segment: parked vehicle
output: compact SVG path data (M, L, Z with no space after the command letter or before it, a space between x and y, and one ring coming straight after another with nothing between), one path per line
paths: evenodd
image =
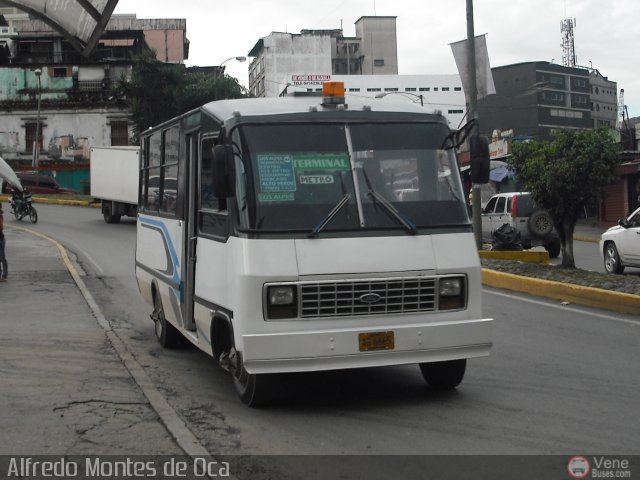
M26 190L21 192L14 190L9 201L11 209L11 213L15 215L16 220L20 221L27 215L32 223L36 223L38 219L38 215L36 210L32 203L32 194Z
M74 190L62 187L58 183L56 179L48 175L35 173L36 172L17 172L16 174L22 186L27 189L33 194L75 194L79 193ZM6 193L11 193L12 191L11 185L7 183L4 188Z
M137 215L139 167L139 147L133 146L115 146L111 147L91 147L90 170L90 193L93 198L101 200L101 210L105 222L110 224L120 222L122 215L133 217Z
M462 381L468 358L488 356L492 345L492 319L482 317L480 264L460 179L456 151L476 122L452 132L445 118L405 101L383 101L355 96L345 100L343 83L325 83L324 97L305 96L214 101L143 132L135 270L140 293L151 308L156 336L163 347L173 347L186 339L211 356L230 373L239 398L254 407L269 401L272 374L417 364L425 380L435 389L453 389ZM473 178L488 176L489 156L487 144L471 135Z
M537 207L534 203L529 192L511 192L497 194L491 197L482 212L482 241L491 244L493 232L500 228L503 224L507 223L519 232L523 248L528 249L538 246L543 246L552 258L558 257L561 250L561 244L549 213Z
M599 245L599 250L604 262L604 268L607 273L621 274L626 267L640 267L640 207L627 217L619 220L618 225L610 228L601 235L601 239Z

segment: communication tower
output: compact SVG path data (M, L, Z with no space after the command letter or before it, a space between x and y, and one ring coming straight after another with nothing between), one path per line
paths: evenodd
M573 30L577 23L575 18L570 18L562 20L561 27L563 55L563 65L569 67L576 67L576 58L574 42L574 34Z

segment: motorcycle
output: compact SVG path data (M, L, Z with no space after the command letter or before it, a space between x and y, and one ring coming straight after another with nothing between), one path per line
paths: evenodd
M27 193L23 195L14 195L9 201L11 208L16 220L21 221L24 217L28 216L32 223L36 223L38 219L38 215L36 210L32 204L32 193Z

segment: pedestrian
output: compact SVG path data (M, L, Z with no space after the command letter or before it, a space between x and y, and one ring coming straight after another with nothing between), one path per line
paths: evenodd
M4 223L3 212L2 207L2 203L0 203L0 282L5 282L7 279L8 268L7 261L5 255L5 239L3 231Z

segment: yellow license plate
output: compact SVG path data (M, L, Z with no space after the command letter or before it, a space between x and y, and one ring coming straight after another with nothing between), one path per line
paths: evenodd
M358 337L359 339L359 352L385 350L390 350L394 349L394 331L386 331L384 332L376 332L360 333Z

